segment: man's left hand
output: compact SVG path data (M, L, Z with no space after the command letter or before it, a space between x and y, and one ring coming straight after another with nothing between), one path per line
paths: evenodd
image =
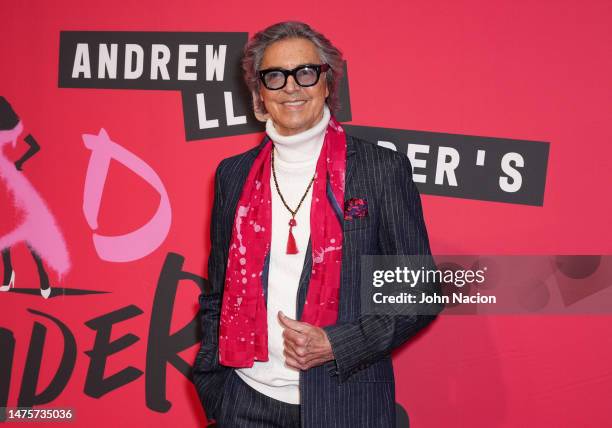
M332 348L326 333L323 329L305 322L302 322L289 318L279 311L278 318L280 323L283 328L284 348L284 354L287 366L293 368L300 370L305 370L317 366L334 359Z

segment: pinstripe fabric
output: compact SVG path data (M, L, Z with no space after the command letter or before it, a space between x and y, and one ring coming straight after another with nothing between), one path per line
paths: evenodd
M390 356L392 350L403 343L437 316L360 316L360 256L370 254L430 254L429 244L423 219L419 194L412 180L410 163L405 155L347 136L347 159L345 199L360 198L368 200L368 216L344 221L343 259L338 323L326 328L336 360L300 373L301 419L302 427L395 427L394 377ZM222 406L221 392L231 370L219 365L216 346L219 310L232 224L239 196L250 167L262 145L239 155L223 160L217 169L211 231L212 242L209 263L210 294L200 297L203 338L201 347L194 365L194 382L208 416L213 418ZM312 265L311 243L309 242L298 292L298 315L304 303ZM434 307L426 312L436 314L442 309Z
M290 404L275 400L257 391L248 385L236 374L234 370L231 370L222 393L223 395L222 404L216 420L218 428L300 428L300 416L299 405Z

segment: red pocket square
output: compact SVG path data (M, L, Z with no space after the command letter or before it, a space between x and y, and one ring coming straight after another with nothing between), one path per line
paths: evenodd
M344 220L352 220L358 218L366 217L368 214L368 208L367 199L363 198L351 198L345 201L344 212Z

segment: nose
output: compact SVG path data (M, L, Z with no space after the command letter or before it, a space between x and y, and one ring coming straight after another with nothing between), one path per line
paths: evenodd
M299 86L292 75L291 75L287 77L287 81L285 86L283 90L288 93L293 93L299 91L301 87Z

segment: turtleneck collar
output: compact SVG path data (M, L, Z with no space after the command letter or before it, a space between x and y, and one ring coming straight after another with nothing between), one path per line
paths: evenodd
M276 149L275 158L284 163L298 163L309 162L317 159L323 144L326 129L331 115L329 109L326 104L324 106L322 119L312 127L302 132L288 136L280 135L276 130L270 117L266 123L266 131L268 135L272 140Z

